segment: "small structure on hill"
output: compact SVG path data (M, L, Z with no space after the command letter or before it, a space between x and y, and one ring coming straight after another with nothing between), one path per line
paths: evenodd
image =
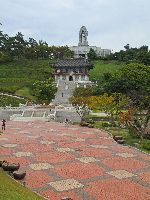
M90 51L90 49L93 49L99 58L100 57L105 57L111 54L111 50L109 49L102 49L101 47L91 46L88 45L88 39L87 41L88 32L85 26L83 26L80 28L79 35L79 41L78 46L74 46L70 47L70 50L74 52L74 57L77 58L83 57L87 58L87 55Z
M92 65L87 59L83 58L77 58L75 59L65 59L59 60L54 64L52 66L54 69L53 75L55 79L55 82L62 81L83 82L81 81L88 82L89 80L89 71L92 67Z
M92 65L87 59L83 58L77 58L75 59L66 59L58 60L55 64L51 65L54 69L53 75L54 77L55 82L57 85L57 91L55 95L55 99L51 102L55 105L62 105L66 107L71 106L69 99L73 95L73 91L74 91L76 87L82 87L86 88L88 86L92 86L95 84L90 81L89 80L89 70L93 67Z

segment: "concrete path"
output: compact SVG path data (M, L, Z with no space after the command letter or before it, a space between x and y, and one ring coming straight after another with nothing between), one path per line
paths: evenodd
M69 197L75 200L150 200L150 156L132 148L131 148L117 144L106 132L99 130L69 125L67 126L63 125L65 124L44 122L39 121L33 122L19 122L11 121L7 123L7 129L4 134L0 135L0 160L5 160L21 164L21 168L27 171L27 174L25 179L26 187L28 187L51 200L60 200L64 197Z

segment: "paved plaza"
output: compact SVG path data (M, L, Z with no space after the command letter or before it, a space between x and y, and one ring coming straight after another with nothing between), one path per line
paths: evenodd
M26 186L36 192L50 200L60 200L65 197L69 197L75 200L150 200L150 156L130 147L119 145L112 139L108 133L100 130L70 125L65 125L61 123L55 123L37 121L33 122L24 122L8 121L5 133L0 135L0 160L6 160L15 163L20 163L21 169L25 170L27 174L24 180Z

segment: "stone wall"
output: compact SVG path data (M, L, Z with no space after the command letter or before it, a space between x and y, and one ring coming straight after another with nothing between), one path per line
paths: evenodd
M4 119L9 120L10 120L10 116L14 115L15 114L21 114L24 112L22 111L18 111L4 110L0 110L0 120Z
M81 122L81 118L80 117L76 112L76 111L61 110L56 112L55 121L60 122L65 122L66 117L69 121L74 122L79 122L77 123Z

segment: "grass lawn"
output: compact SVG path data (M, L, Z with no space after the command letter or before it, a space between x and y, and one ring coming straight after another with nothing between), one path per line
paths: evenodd
M125 141L125 144L135 147L147 153L150 153L150 140L146 139L143 139L139 138L129 130L125 128L116 127L112 127L110 123L108 126L106 126L107 122L108 121L102 122L103 121L99 121L94 123L96 124L94 125L96 128L100 128L101 129L106 130L112 134L113 136L118 135L118 136L122 136Z
M31 89L27 87L24 87L20 89L15 92L16 95L27 98L28 99L33 100L33 101L37 99L31 94Z
M0 95L0 107L10 106L9 105L11 104L12 107L18 107L19 105L19 103L25 104L26 102L27 101L23 99L19 99L14 97L2 95Z
M44 200L43 198L37 195L28 189L16 182L6 175L5 172L0 169L0 200Z
M49 65L50 60L46 59L47 60L31 60L23 59L21 60L13 61L9 63L4 64L0 64L0 83L1 81L0 87L0 91L3 92L15 93L15 92L19 94L20 93L27 94L28 97L29 95L29 93L27 88L31 88L32 84L37 80L42 80L46 79L50 77L50 73L52 70L50 66Z
M99 61L94 61L94 67L91 71L90 69L90 79L93 80L99 80L105 72L106 73L115 73L118 69L122 67L123 63L112 62L108 61L110 62L103 61L97 60Z

